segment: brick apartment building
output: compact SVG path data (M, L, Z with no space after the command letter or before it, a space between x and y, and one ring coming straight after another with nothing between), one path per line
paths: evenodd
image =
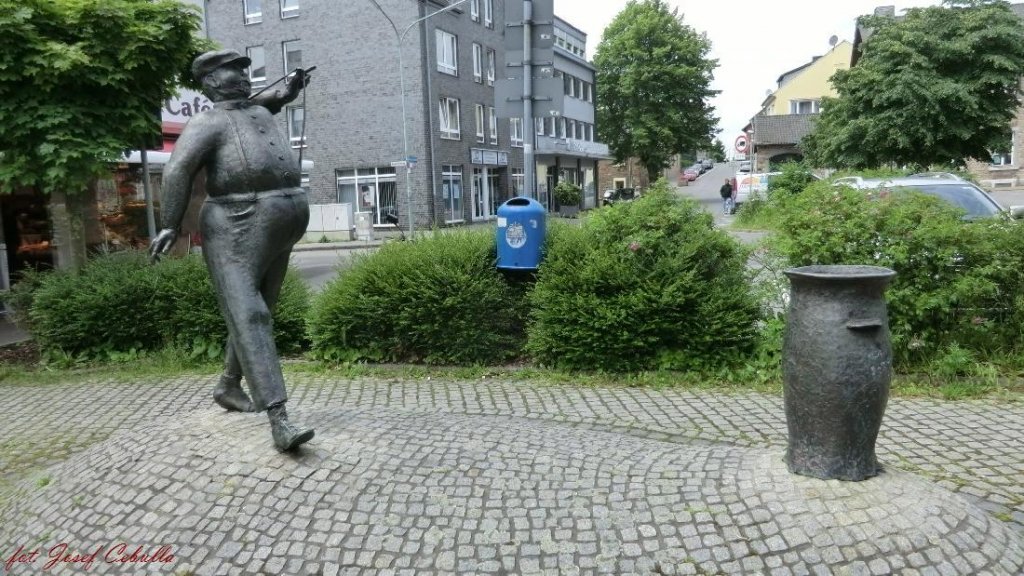
M405 228L409 212L405 168L391 164L404 158L402 84L405 88L405 114L409 156L417 157L408 179L415 228L460 224L493 218L500 203L523 192L523 147L527 136L521 119L497 119L493 83L504 72L504 3L511 0L471 0L437 15L450 4L444 0L376 0L400 32L410 27L402 45L404 67L400 76L396 33L371 0L210 0L205 5L208 35L224 47L235 49L251 58L250 76L255 91L298 67L317 66L307 92L281 113L281 121L294 149L314 164L308 179L311 203L351 203L355 211L371 213L374 226L384 226L387 213L397 214ZM559 75L569 62L574 67L572 95L566 98L567 111L591 109L588 118L560 118L557 123L538 122L535 132L545 129L544 146L538 138L538 190L546 189L562 176L584 185L596 177L593 164L581 161L607 153L607 147L593 142L593 68L584 60L585 35L562 22L554 74ZM590 92L576 91L586 83Z

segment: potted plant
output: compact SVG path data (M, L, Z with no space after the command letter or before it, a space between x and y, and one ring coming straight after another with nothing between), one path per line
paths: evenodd
M564 217L575 217L579 211L579 206L581 199L581 188L566 181L560 181L554 189L554 195L559 207L559 213Z

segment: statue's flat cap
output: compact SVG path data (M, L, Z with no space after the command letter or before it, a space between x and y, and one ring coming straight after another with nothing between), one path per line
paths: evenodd
M241 67L247 67L251 64L251 60L247 57L242 55L234 50L226 49L224 50L212 51L204 53L195 58L192 64L192 72L194 77L197 81L201 82L204 77L216 69L226 65L235 65Z

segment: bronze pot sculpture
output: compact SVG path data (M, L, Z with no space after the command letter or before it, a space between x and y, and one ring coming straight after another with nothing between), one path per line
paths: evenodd
M888 268L860 265L817 265L784 270L792 285L783 344L783 371L785 410L789 435L786 463L791 472L816 478L858 481L877 475L880 469L875 456L875 444L888 398L891 377L892 355L884 290L896 273Z

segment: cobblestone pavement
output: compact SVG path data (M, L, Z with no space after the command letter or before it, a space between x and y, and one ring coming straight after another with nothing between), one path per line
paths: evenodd
M103 549L90 571L98 573L225 574L1024 574L1024 405L981 402L891 400L879 441L879 456L888 473L864 483L825 482L787 474L781 460L786 433L781 398L772 395L619 388L550 387L501 379L470 382L358 380L336 381L327 376L292 376L292 417L317 427L317 438L297 457L274 452L263 416L228 414L213 408L208 398L214 378L192 377L155 382L95 382L64 386L0 386L16 403L0 422L0 555L12 574L80 574L90 553ZM84 557L43 571L52 547ZM24 554L40 549L40 556L16 562L19 546Z

